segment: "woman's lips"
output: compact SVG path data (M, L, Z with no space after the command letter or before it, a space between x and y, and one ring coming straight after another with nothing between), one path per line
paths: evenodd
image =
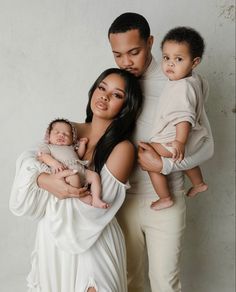
M107 109L107 105L103 102L101 101L97 101L99 102L95 102L97 103L95 104L98 109L105 110Z

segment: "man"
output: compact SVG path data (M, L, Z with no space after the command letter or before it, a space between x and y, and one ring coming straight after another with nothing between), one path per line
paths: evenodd
M151 288L153 292L174 292L181 291L180 277L180 256L183 233L185 228L185 221L186 209L184 196L183 175L182 171L196 166L209 159L213 154L213 141L210 127L205 113L203 113L202 121L208 129L209 136L197 153L190 157L186 157L181 163L174 163L171 159L161 158L153 151L149 144L142 141L147 141L151 136L152 129L158 107L158 100L166 81L160 67L151 53L153 42L148 22L143 16L135 13L124 13L115 19L109 28L108 35L115 61L119 67L131 72L140 79L145 100L142 112L138 120L135 136L135 142L139 143L138 160L141 167L136 167L130 179L131 187L128 191L126 200L118 214L118 219L125 236L127 249L128 281L129 292L144 292L145 278L144 274L145 260L145 249L147 249L148 261L148 271ZM174 206L165 210L155 211L150 208L151 202L156 200L156 195L148 175L147 171L168 173L168 182L175 201Z

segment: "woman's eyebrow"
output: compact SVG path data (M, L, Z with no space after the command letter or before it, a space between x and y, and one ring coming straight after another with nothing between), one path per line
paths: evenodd
M119 88L115 88L115 90L121 91L124 95L125 93L125 91L124 90ZM107 86L109 85L104 81L101 81L101 83Z

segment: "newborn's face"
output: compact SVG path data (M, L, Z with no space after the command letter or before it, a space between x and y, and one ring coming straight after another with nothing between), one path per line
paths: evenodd
M59 145L71 145L73 141L72 134L71 126L68 124L61 122L56 122L53 126L49 136L49 142L50 144Z

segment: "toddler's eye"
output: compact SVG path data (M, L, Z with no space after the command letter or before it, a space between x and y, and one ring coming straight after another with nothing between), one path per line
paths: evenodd
M166 61L170 60L169 59L167 56L163 56L163 60Z
M181 57L177 57L176 60L177 62L181 62L183 59Z

